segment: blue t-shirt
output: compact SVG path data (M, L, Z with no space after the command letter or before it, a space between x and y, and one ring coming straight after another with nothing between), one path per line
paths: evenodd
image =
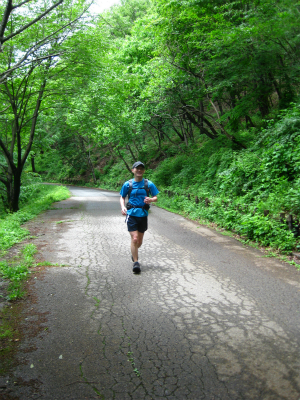
M145 205L144 200L147 196L147 192L144 188L144 179L138 183L133 179L132 183L133 183L129 202L134 206L141 206ZM127 210L127 214L138 217L143 217L148 215L147 211L140 208L131 208L133 209ZM148 187L150 191L151 196L156 196L159 192L155 185L148 179ZM129 190L129 181L126 181L122 187L120 194L125 199Z

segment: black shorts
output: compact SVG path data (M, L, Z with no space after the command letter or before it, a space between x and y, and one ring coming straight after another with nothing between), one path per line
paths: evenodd
M148 221L148 217L147 216L143 217L136 217L129 215L128 214L126 218L128 230L129 232L138 231L141 233L143 233L147 230L148 226L147 219Z

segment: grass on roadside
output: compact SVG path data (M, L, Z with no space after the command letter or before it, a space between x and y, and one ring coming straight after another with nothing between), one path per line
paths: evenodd
M62 186L54 186L39 184L34 197L29 200L18 212L6 215L4 218L0 219L0 252L7 250L15 244L23 240L29 233L28 231L20 226L40 213L50 208L52 203L66 199L71 196L68 189Z
M27 277L30 273L30 269L34 264L34 254L37 252L35 244L26 244L22 249L19 256L16 259L8 261L0 261L0 276L10 281L7 290L7 300L15 300L24 296L24 292L22 288L22 283ZM3 333L0 328L0 338Z
M32 244L27 244L22 249L18 257L11 261L0 261L0 276L10 281L10 282L7 288L7 293L6 300L15 300L24 296L23 283L30 273L30 267L32 267L34 263L34 255L36 252L36 246ZM18 328L16 319L12 317L12 307L6 307L1 313L0 336L0 346L1 344L0 359L1 363L0 374L6 372L12 361L12 353L15 349L14 342L20 339L14 339L18 334Z
M15 244L20 242L29 235L29 231L22 227L22 224L32 219L41 212L50 208L54 202L68 198L71 195L68 189L62 186L52 186L39 183L35 183L27 190L30 194L23 203L19 211L15 213L6 215L4 218L0 219L0 256L4 256L7 250ZM30 273L30 269L34 264L34 255L36 252L36 246L33 244L27 244L22 249L19 255L12 259L8 260L4 258L0 261L0 277L9 281L7 292L7 300L13 300L24 297L24 293L22 287L22 283ZM1 330L0 335L4 334Z

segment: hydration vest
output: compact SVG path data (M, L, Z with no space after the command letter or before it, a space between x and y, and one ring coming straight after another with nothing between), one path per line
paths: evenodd
M147 195L147 197L149 197L150 191L149 187L148 186L148 179L144 179L144 187L140 188L138 188L138 190L140 189L144 189L146 191ZM129 182L128 199L128 201L129 201L131 193L133 189L133 179L131 179L127 182Z
M144 206L132 206L129 201L130 201L130 196L133 189L133 179L131 179L128 181L129 183L128 198L127 209L136 208L141 208L146 210L147 211L148 211L150 207L149 204L145 204ZM147 197L149 197L150 191L148 184L148 179L144 179L144 186L141 188L139 188L136 190L143 189L146 191L147 195Z

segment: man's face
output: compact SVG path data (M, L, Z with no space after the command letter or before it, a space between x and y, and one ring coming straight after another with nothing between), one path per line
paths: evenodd
M141 177L142 177L145 171L145 168L143 166L139 166L136 168L132 169L132 173L133 171L134 176Z

